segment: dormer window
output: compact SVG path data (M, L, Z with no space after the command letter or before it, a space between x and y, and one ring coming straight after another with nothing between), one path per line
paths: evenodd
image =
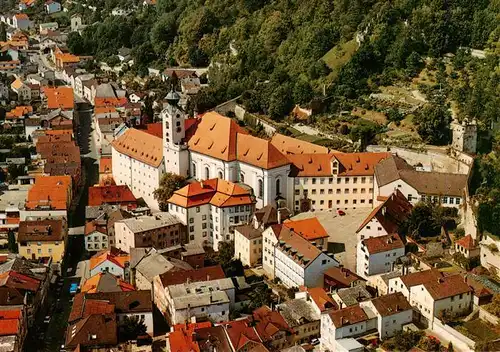
M332 174L336 175L337 173L338 175L338 169L339 167L338 162L337 160L333 160L332 165Z

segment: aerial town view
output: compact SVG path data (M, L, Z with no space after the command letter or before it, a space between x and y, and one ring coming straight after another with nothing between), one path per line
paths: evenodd
M0 0L0 352L465 352L500 351L500 0Z

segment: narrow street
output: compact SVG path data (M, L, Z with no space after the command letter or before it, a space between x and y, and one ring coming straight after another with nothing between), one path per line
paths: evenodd
M74 282L79 284L80 280L73 277L77 264L85 255L83 235L69 236L62 271L63 278L59 279L51 288L47 298L47 303L45 307L45 311L40 314L35 325L38 329L33 328L29 332L24 348L26 352L38 351L43 352L63 351L68 318L71 310L72 298L69 292L70 285ZM76 194L75 205L69 215L69 227L77 227L85 225L85 208L88 203L88 188L98 182L98 167L97 154L93 137L91 122L92 110L89 104L78 105L80 120L80 126L76 137L78 144L81 148L83 182ZM49 324L44 324L43 320L46 315L51 316Z

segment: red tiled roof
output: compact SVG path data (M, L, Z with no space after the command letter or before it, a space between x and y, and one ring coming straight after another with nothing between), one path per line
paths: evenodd
M405 246L398 234L391 234L377 237L372 237L362 240L362 243L366 248L369 254L373 254L380 253L393 250L395 249L404 248Z
M162 129L163 125L160 121L159 123L152 123L146 124L146 128L145 132L149 133L150 134L159 138L163 138Z
M324 228L316 217L306 219L298 220L285 220L283 224L286 227L292 230L307 240L312 241L317 239L328 238L329 236Z
M203 205L204 204L210 204L219 207L224 207L240 205L249 205L255 203L251 196L251 192L234 183L220 179L212 179L204 181L191 183L179 190L175 191L171 198L167 201L185 208Z
M345 326L347 326L368 320L368 317L362 308L358 304L335 311L328 313L335 327L338 328Z
M136 203L137 200L127 185L107 185L105 186L96 186L90 187L88 191L89 197L88 206L98 206L104 204L129 203Z
M20 273L11 270L0 274L0 286L3 287L15 288L21 290L29 291L33 292L37 292L41 284L40 280L36 279Z
M129 128L119 137L111 143L113 148L117 151L143 163L145 163L156 168L160 166L163 160L163 145L162 139L141 130L133 128Z
M319 287L310 288L302 286L298 289L308 292L311 298L315 303L322 313L323 312L330 309L334 309L334 310L338 309L338 305L327 293L323 288Z
M222 279L226 277L220 265L212 266L198 269L179 272L167 272L160 275L160 278L164 287L172 285L180 284L184 283L188 280L191 282L198 282L212 280Z
M407 288L422 284L425 282L433 280L437 281L438 279L443 277L443 273L442 273L435 269L432 269L423 271L411 273L400 277L400 278Z
M388 316L404 311L413 309L405 297L401 292L397 292L391 294L385 295L372 299L371 301L380 315L384 317Z
M73 89L70 87L54 87L56 88L48 87L44 87L43 92L47 98L47 107L50 109L57 109L70 110L74 108L74 98Z
M209 322L201 322L203 323L187 324L180 324L174 325L174 331L168 334L168 339L170 346L170 351L175 352L200 352L200 348L195 338L194 333L196 329L205 328L209 328L212 324Z
M443 299L468 292L473 292L469 286L461 275L457 274L455 275L445 276L436 280L430 280L423 283L424 286L427 290L434 300L439 300Z
M354 273L348 269L343 267L333 267L324 272L324 278L325 282L329 280L333 280L336 282L341 284L340 288L346 287L350 287L352 283L359 280L362 281L367 281L355 273Z
M19 327L20 323L19 319L0 319L0 336L2 336L17 335L19 331Z
M387 199L373 210L358 228L357 232L361 231L374 217L377 220L387 233L394 233L398 232L400 224L407 219L413 208L413 206L399 190L395 190Z
M252 345L261 343L261 340L258 335L254 327L252 327L250 323L248 318L239 320L221 323L225 328L230 341L235 351L239 351L245 347L248 344Z
M469 233L468 235L456 241L456 244L468 250L476 248L475 242L471 235Z
M273 340L276 333L283 331L293 332L281 314L277 311L272 311L268 306L263 306L253 311L253 317L255 324L256 322L255 328L259 336L263 342L267 342Z
M106 261L109 261L113 263L122 268L125 268L126 263L130 261L130 255L117 249L118 248L111 247L111 249L102 251L98 253L91 257L89 261L91 270Z

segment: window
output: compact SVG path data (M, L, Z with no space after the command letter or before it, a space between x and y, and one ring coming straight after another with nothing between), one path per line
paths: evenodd
M339 178L337 178L337 184L340 184L341 183L341 179Z
M347 188L345 188L344 191L345 194L349 194L349 189Z
M364 183L362 184L366 183L366 177L362 177L361 179L361 183Z
M324 194L324 189L321 189L320 192L320 194Z
M195 179L196 177L196 163L192 163L192 175Z
M341 193L341 189L336 189L336 194L340 194Z
M316 184L316 178L312 178L312 183L313 185Z
M190 232L194 232L194 226L190 226L189 229Z
M461 198L457 198L459 197L455 198L456 204L459 205L461 201Z
M356 184L358 179L356 178L358 177L354 177L353 179L353 183Z
M354 188L353 191L354 194L357 194L357 188Z
M38 249L37 252L38 254L42 254L42 250L40 249Z
M280 179L276 179L276 195L280 195L281 193L281 186L280 188L281 184Z
M345 179L345 184L349 184L350 179L347 177Z
M240 182L242 183L246 182L245 181L244 173L242 171L240 174Z
M207 223L203 222L205 223L202 223L202 229L206 229L207 227Z
M333 194L333 189L329 189L328 192L328 194Z
M315 195L316 193L316 189L312 189L312 194Z
M329 184L333 184L333 178L329 178Z
M264 180L260 179L258 181L258 197L262 199L264 194L264 188L263 181Z
M300 195L300 190L296 189L295 191L295 195L298 195L296 196Z
M190 218L189 221L190 224L194 223L194 218Z
M448 197L444 196L446 197L442 197L442 202L443 204L447 204L448 202Z
M202 215L202 220L206 220L207 219L207 215L205 214L206 215Z
M412 194L408 194L407 198L410 203L412 200Z
M324 178L320 178L320 184L324 184L325 180Z
M210 174L209 169L208 167L205 167L205 179L209 179L210 178Z
M218 173L218 177L219 179L223 179L223 175L222 171L219 171Z

